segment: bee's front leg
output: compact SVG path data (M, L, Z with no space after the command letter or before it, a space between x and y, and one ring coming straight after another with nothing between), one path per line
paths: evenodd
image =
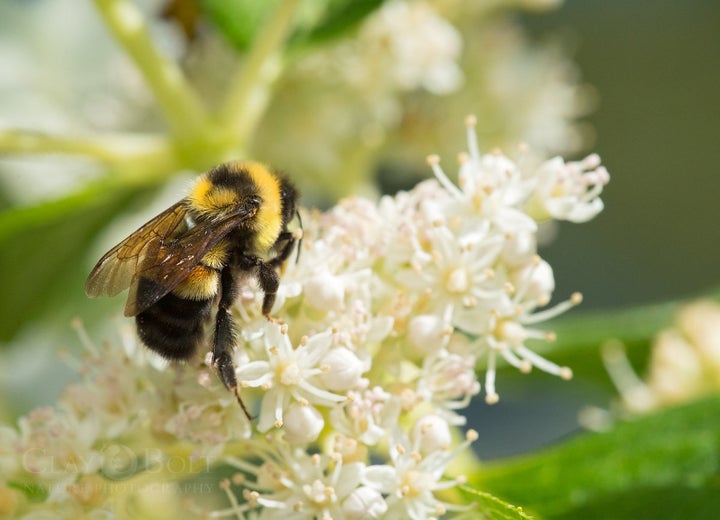
M270 318L270 314L275 301L279 285L279 274L268 264L261 260L259 261L258 267L259 271L258 276L260 286L264 293L262 308L262 312L265 317Z
M278 249L277 255L268 262L274 268L280 267L287 259L290 255L297 241L295 234L286 230L285 232L281 233L276 242L276 246L282 243L282 247Z
M262 313L265 317L274 321L270 314L275 301L279 286L280 278L274 267L273 261L266 262L259 257L250 255L243 255L237 260L241 270L245 270L256 269L258 282L264 294L262 306Z

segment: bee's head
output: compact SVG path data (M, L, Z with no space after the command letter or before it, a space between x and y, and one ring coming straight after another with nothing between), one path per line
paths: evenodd
M236 161L218 165L207 172L200 177L191 191L189 197L192 208L202 216L216 216L233 211L240 207L256 206L258 209L262 206L265 211L271 213L284 213L284 197L280 193L282 182L278 177L262 164L251 162ZM294 189L288 187L288 193L295 193Z
M221 164L207 172L198 178L189 195L191 208L200 216L207 217L213 217L221 215L234 209L240 204L247 204L252 195L247 188L248 182L242 180L241 176L237 175L228 164Z
M196 183L188 198L193 216L201 220L210 219L241 210L255 210L249 218L237 221L239 225L253 233L254 248L260 252L268 251L295 215L298 192L291 182L282 175L274 172L260 163L245 161L236 161L219 165L202 175Z

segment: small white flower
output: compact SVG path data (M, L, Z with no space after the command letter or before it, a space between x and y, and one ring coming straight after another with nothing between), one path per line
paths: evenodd
M367 486L362 486L355 489L345 500L342 505L342 510L347 520L373 520L382 518L387 511L387 504L379 491Z
M305 444L313 442L317 439L325 424L323 417L317 409L310 405L304 405L297 403L293 403L287 409L284 416L284 423L283 427L284 439L291 444Z
M149 375L162 387L165 380L169 386L172 376L165 369L167 362L159 362L159 357L142 347L133 330L125 328L120 329L122 348L112 345L96 345L90 338L80 320L74 320L72 324L84 348L85 354L81 363L70 357L65 358L66 363L82 375L82 382L69 385L63 392L60 399L63 407L80 420L92 416L101 426L104 438L116 438L134 429L148 419L148 406L158 403L158 396L153 387L145 383Z
M424 354L429 355L438 351L446 345L452 329L441 317L434 314L422 314L412 318L408 327L408 338L412 345Z
M537 248L537 239L535 231L521 230L516 230L506 234L506 239L500 257L501 261L510 268L525 265L536 254Z
M331 311L342 311L344 307L345 285L343 278L332 274L327 271L321 271L308 280L304 287L304 295L308 304L315 308L326 312Z
M370 446L376 444L387 435L387 428L395 424L400 411L400 402L380 387L376 387L361 392L355 391L348 392L348 401L341 406L333 408L330 413L330 420L334 428L339 432L349 437L357 439L365 444Z
M461 477L451 480L442 480L447 467L455 456L477 438L477 433L470 429L466 436L466 441L453 450L440 450L424 455L413 449L410 440L402 434L390 451L392 464L368 466L365 471L364 483L388 495L388 518L409 518L413 520L424 520L431 517L438 517L457 507L435 498L434 492L444 490L465 482L465 478Z
M460 234L485 233L499 233L504 236L520 233L535 233L537 229L536 222L519 207L531 193L533 183L525 179L519 167L508 158L498 153L481 155L478 149L474 130L475 118L468 118L467 126L469 153L461 156L461 165L458 177L459 188L452 183L439 165L439 159L436 155L428 157L428 161L437 179L453 197L444 209L446 214L457 222Z
M348 349L344 347L338 347L331 350L322 358L320 366L323 371L320 377L326 388L332 391L346 391L356 388L360 385L362 373L366 371L368 367L358 359L356 355Z
M600 160L597 155L593 154L580 161L566 163L559 157L547 161L540 166L534 176L537 183L534 200L530 201L529 212L538 220L551 218L579 223L588 221L596 216L603 208L603 202L599 197L604 187L609 181L609 175L606 169L600 165Z
M371 266L375 260L383 256L391 232L387 227L387 222L380 213L377 202L363 197L350 197L342 200L335 206L319 218L318 227L322 230L319 239L324 245L320 250L320 256L315 255L319 262L314 266L326 264L331 265L336 271L355 272ZM324 262L321 258L328 258Z
M500 354L507 363L526 373L534 367L567 380L573 376L570 368L556 365L536 353L527 346L527 340L554 341L555 335L551 333L531 326L561 314L582 301L580 293L575 293L568 299L554 306L537 312L536 307L544 305L548 301L526 300L521 297L524 293L521 287L513 297L508 294L490 314L486 330L479 338L477 343L481 348L481 353L487 353L488 359L485 380L486 401L491 404L496 403L499 397L495 390L496 356Z
M423 364L422 373L417 384L417 393L426 401L433 404L437 413L441 415L453 425L460 425L465 424L466 418L454 411L464 409L469 405L472 398L480 392L480 385L475 375L476 356L469 354L452 353L442 350L437 355L428 357Z
M458 323L458 314L464 311L473 313L473 309L487 300L495 300L501 291L494 280L493 266L502 246L502 241L476 234L472 236L457 236L446 226L435 226L427 229L415 240L414 249L408 268L402 269L395 274L396 278L402 285L419 294L426 294L429 298L430 310L443 317L453 326L472 326L471 322ZM467 332L474 332L471 327Z
M426 455L436 451L447 450L451 447L452 438L448 422L439 416L430 414L422 417L415 423L412 432L411 439L414 447L421 455Z
M100 424L97 418L91 416L81 420L66 411L46 407L36 409L18 420L19 436L17 447L20 458L20 469L27 475L41 482L51 483L49 502L65 500L67 493L67 485L73 483L80 475L97 472L103 466L104 456L95 446L100 434Z
M283 425L285 411L291 402L331 406L345 400L345 396L330 392L324 385L320 376L328 371L321 363L324 356L330 351L332 343L332 333L329 331L302 338L298 346L294 348L284 326L268 322L264 329L262 338L264 346L265 359L247 362L238 367L236 373L240 387L259 387L265 391L262 401L260 414L257 427L259 431L268 431L272 426L279 427Z
M158 414L152 417L161 433L172 435L182 440L192 442L198 447L196 456L201 455L209 460L216 460L222 453L226 443L233 440L250 438L252 433L250 425L237 403L236 399L220 382L209 366L207 369L196 374L182 373L176 377L172 387L173 392L164 396L168 401L159 407L166 413L172 410L168 417Z
M471 116L466 119L468 154L462 156L459 177L459 189L449 180L439 165L439 159L432 155L428 160L438 180L461 204L452 211L465 216L465 225L475 226L484 219L505 233L536 232L535 221L540 222L551 218L576 222L585 222L595 217L604 207L599 197L610 178L607 170L601 166L599 157L593 154L580 161L566 163L559 156L534 167L525 164L521 167L500 153L481 154L478 148L475 130L476 119Z
M352 507L365 497L376 510L382 507L376 503L377 497L372 497L364 492L359 495L352 495L361 485L366 465L360 462L344 463L339 455L330 456L317 454L311 455L300 449L293 449L273 438L254 444L261 461L259 464L232 457L226 458L229 464L254 477L255 481L240 481L246 488L243 494L247 502L239 505L234 496L230 497L234 507L226 512L218 512L217 517L229 513L242 514L258 506L263 506L262 519L287 519L308 520L338 518L344 518L345 501L350 500L347 506L352 512Z

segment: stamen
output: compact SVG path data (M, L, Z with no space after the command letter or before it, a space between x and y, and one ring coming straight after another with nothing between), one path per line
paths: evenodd
M298 387L310 394L320 399L326 400L331 403L341 402L345 401L346 397L341 395L339 395L326 391L314 386L304 379L301 379L297 384Z
M476 129L477 120L476 116L472 115L468 115L465 119L466 131L468 150L471 158L475 160L479 160L481 156L479 150Z
M657 399L651 390L638 376L631 365L625 353L622 343L616 340L607 342L601 348L601 353L604 365L613 383L623 397L624 401L629 402L632 407L642 410L648 410L656 405Z
M519 354L528 360L534 366L543 371L563 378L564 379L568 379L572 377L572 371L567 367L561 367L540 356L531 350L524 346L520 346L515 348Z
M549 320L567 311L573 307L579 305L582 301L582 294L576 291L569 299L559 303L553 307L522 317L522 323L527 325Z
M74 318L71 322L71 326L76 332L84 348L88 351L95 357L99 354L97 349L87 333L87 332L81 319L79 318Z
M488 404L494 404L499 401L499 397L495 390L496 364L496 355L494 350L491 350L488 355L488 365L485 376L486 402Z
M427 161L436 177L442 186L450 193L457 198L461 198L464 196L462 191L454 184L449 179L439 165L440 160L438 155L431 155L427 157Z
M529 371L526 363L515 355L510 349L506 348L500 350L502 356L508 363L521 371L525 373Z
M584 158L581 162L583 169L589 170L593 170L598 168L601 164L601 160L598 154L594 153Z

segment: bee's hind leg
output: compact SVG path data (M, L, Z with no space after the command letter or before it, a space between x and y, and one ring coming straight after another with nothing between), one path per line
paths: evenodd
M236 294L236 282L230 267L225 267L221 274L221 295L216 318L215 331L213 339L213 363L223 384L236 396L237 400L248 420L253 420L240 396L238 386L232 354L236 338L235 328L230 310Z

